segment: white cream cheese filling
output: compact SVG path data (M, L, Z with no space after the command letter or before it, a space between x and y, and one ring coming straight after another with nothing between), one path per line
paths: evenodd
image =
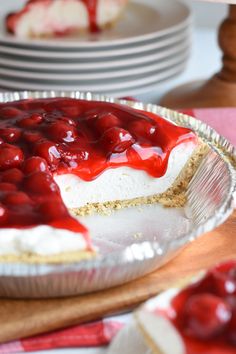
M193 153L197 143L189 142L178 146L171 152L166 173L162 178L153 178L143 171L125 167L110 169L106 171L94 180L90 182L84 181L72 174L60 175L53 177L60 188L64 203L69 208L77 208L90 203L129 199L148 196L161 193L168 189L173 183ZM76 233L63 229L57 229L46 225L42 225L28 229L0 229L0 255L19 255L28 253L46 256L69 252L83 251L87 248L86 242L80 233Z
M165 192L172 185L191 156L196 146L196 143L188 142L177 146L172 151L169 158L167 170L164 176L158 178L154 178L144 171L135 169L128 167L121 167L107 170L94 180L87 182L72 174L59 175L54 177L54 178L60 189L63 200L67 208L78 208L87 204L94 203L103 203L108 201L127 200L142 197L146 197Z
M17 22L15 31L17 36L24 38L24 37L28 37L33 35L40 36L46 33L51 35L55 32L62 32L70 28L76 28L85 29L89 28L90 24L89 16L87 8L83 1L73 0L57 0L48 5L45 6L45 3L37 3L30 5L30 10L21 16ZM97 17L97 24L101 27L114 20L122 9L127 0L98 0Z
M169 313L171 316L171 301L176 294L178 293L178 289L172 289L167 291L153 299L149 300L142 308L135 313L135 319L141 329L142 333L144 332L147 345L151 345L152 350L154 346L156 351L164 354L185 354L186 352L184 343L179 333L169 319L160 314L155 313L157 309Z

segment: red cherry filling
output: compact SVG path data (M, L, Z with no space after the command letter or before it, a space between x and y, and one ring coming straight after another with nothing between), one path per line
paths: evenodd
M119 127L121 123L121 122L118 117L111 113L104 113L106 114L102 114L97 118L96 122L96 126L97 130L101 133L103 133L107 130L113 127Z
M235 346L236 346L236 307L235 307L232 313L232 317L228 328L228 338L231 343Z
M23 112L19 109L17 107L11 106L7 106L0 109L0 116L2 120L6 119L6 120L14 118L21 117Z
M216 291L216 293L222 296L226 296L230 294L236 294L236 264L235 267L233 267L229 269L226 267L222 266L216 267L217 268L212 271L213 278L214 276L214 280Z
M0 170L6 170L10 168L17 167L21 165L24 159L23 151L18 147L13 145L7 144L6 143L0 145Z
M3 128L1 129L0 130L0 135L4 141L8 142L9 143L13 143L18 141L21 135L21 130L17 128Z
M3 183L0 183L0 190L1 194L2 192L15 191L17 188L15 184L4 182L6 183L1 182Z
M229 305L223 300L211 294L200 294L191 296L187 301L183 310L185 319L185 324L187 333L195 337L202 339L209 339L221 333L226 327L230 320L231 316L231 310Z
M54 167L57 166L60 160L60 154L55 143L51 142L46 140L47 141L42 141L37 143L35 147L35 153L36 157L37 155L45 159L52 168L56 168Z
M55 192L59 193L59 189L57 185L54 181L52 177L49 173L43 172L39 171L41 172L36 172L26 177L25 176L24 186L27 191L31 193L40 195L44 194L45 195L52 194Z
M30 204L31 202L30 198L29 197L26 193L22 192L16 192L14 193L8 194L4 199L4 203L9 206L13 206L25 204Z
M28 227L43 224L55 225L59 227L85 233L86 231L79 222L71 218L61 198L60 191L52 177L57 174L74 173L87 182L96 178L107 169L122 166L128 166L135 169L143 170L155 178L164 175L167 168L169 155L174 147L183 141L195 141L196 137L189 129L179 128L155 115L134 110L124 106L103 102L87 101L65 98L51 98L53 99L26 100L4 104L0 104L0 227ZM146 148L150 149L146 154Z
M23 168L24 173L27 175L37 172L44 172L48 171L48 165L46 160L40 157L36 156L32 156L32 157L27 159L24 163Z
M236 294L233 283L235 280L236 262L228 262L218 266L211 270L199 281L182 290L172 301L172 305L177 315L173 321L183 335L186 346L186 350L188 354L197 353L213 353L233 353L235 349L229 350L236 345Z
M57 121L55 122L54 122L48 127L47 132L52 139L56 141L63 142L73 142L75 139L77 134L76 133L76 129L71 125L65 122L61 121Z
M150 142L156 130L156 127L152 121L152 123L147 120L136 120L132 122L131 121L130 127L129 125L131 131L136 137L140 139L140 138Z
M9 217L7 208L2 204L0 202L0 225L4 225L8 220L8 216Z
M19 126L25 128L30 128L35 127L43 121L43 116L41 114L37 113L33 113L31 116L21 119L18 123Z
M1 181L4 182L8 182L13 184L17 184L21 183L24 177L24 175L22 171L21 170L16 168L11 168L13 169L9 169L3 172L1 176Z
M135 141L135 140L127 130L121 128L115 127L114 127L105 131L101 139L102 144L105 148L107 150L112 154L113 153L121 153L123 152L132 146Z

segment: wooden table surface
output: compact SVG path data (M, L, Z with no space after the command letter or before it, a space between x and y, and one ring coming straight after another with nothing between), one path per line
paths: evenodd
M95 320L105 316L111 314L132 309L139 304L163 290L173 286L184 278L188 277L202 269L207 268L220 261L236 257L236 211L228 220L225 224L219 227L212 232L204 235L197 240L185 247L179 255L166 265L154 272L144 277L121 286L96 293L65 299L35 300L12 300L4 299L0 300L0 317L1 321L0 342L17 339L81 323L87 321Z

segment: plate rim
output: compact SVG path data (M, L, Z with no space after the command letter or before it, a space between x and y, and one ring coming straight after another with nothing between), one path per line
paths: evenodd
M10 77L19 78L23 78L35 80L43 80L45 79L55 81L63 80L74 81L93 81L100 80L115 79L123 77L125 78L136 75L145 74L150 75L151 71L153 73L157 71L164 70L170 67L185 61L189 56L189 51L184 51L177 55L168 57L164 60L157 61L153 61L153 64L146 65L132 66L128 69L122 70L105 71L100 73L84 73L84 71L78 72L74 71L73 73L65 72L54 72L54 73L47 71L31 71L19 69L20 70L5 67L0 64L0 75L6 75Z
M121 48L116 48L112 49L110 48L104 50L94 51L70 51L65 52L65 50L57 51L58 50L45 51L32 49L28 49L11 46L10 47L5 45L0 42L0 52L6 55L12 56L21 55L19 56L39 57L51 59L58 58L82 58L86 59L91 58L109 57L124 56L134 54L142 54L149 51L154 50L160 50L168 46L173 45L177 42L178 43L192 35L192 30L191 26L186 26L185 28L169 37L162 40L154 41L150 43L145 43L141 45L133 47Z
M186 63L183 62L160 72L155 75L153 75L143 78L131 81L129 80L121 82L116 84L108 84L100 85L102 84L97 84L96 88L92 87L87 86L84 85L81 91L88 91L99 92L101 93L107 90L109 91L122 90L123 87L128 88L138 85L138 86L151 84L152 83L163 79L167 76L171 76L180 71L185 67ZM34 81L26 83L26 84L20 81L14 81L0 78L0 85L5 82L12 83L14 86L14 82L19 84L22 88L25 87L34 87L36 88L31 90L43 90L43 88L49 91L53 90L53 87L61 85L58 83L52 85L46 84L35 84ZM73 85L69 84L66 90L70 90L69 87L73 87L75 88L81 86L80 84L75 82ZM66 87L66 85L63 86Z

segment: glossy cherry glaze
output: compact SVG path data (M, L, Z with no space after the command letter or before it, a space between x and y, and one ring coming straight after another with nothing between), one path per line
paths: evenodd
M175 311L176 315L172 321L178 329L183 337L186 347L186 354L195 354L199 353L210 354L236 354L236 261L231 261L220 265L211 270L199 281L188 287L179 293L172 301L172 306Z
M6 23L7 28L10 33L14 33L15 31L16 23L20 17L29 11L32 4L37 3L45 3L45 6L49 6L52 1L53 0L29 0L25 6L21 11L15 13L11 13L7 16ZM88 12L89 19L90 29L91 32L95 32L99 31L99 28L97 24L97 12L98 0L76 0L78 1L82 1L86 7ZM74 27L70 29L65 30L67 31L56 31L55 36L61 36L69 34L74 31Z
M194 133L187 129L176 126L153 114L135 110L124 106L101 102L92 102L67 98L57 98L53 99L25 100L0 105L0 227L28 227L41 224L49 224L61 228L65 228L75 231L85 232L83 226L71 218L62 201L59 189L53 178L55 174L73 173L86 181L90 181L96 178L107 169L127 166L145 171L153 177L159 177L164 175L166 170L170 153L174 147L182 142L195 141L196 137Z

